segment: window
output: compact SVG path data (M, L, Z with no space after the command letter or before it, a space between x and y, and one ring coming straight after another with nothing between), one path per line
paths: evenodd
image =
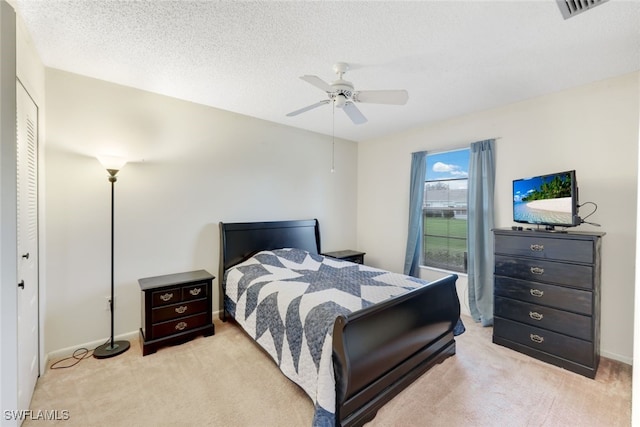
M427 169L425 178L423 212L424 226L423 255L424 265L459 272L466 272L467 236L467 204L469 149L458 150L431 154L426 154Z

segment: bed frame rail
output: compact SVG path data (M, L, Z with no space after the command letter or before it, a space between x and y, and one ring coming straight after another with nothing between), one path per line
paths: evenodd
M333 330L333 358L336 381L336 422L343 426L361 425L375 417L377 410L432 366L455 354L455 345L453 329L460 317L460 306L455 285L458 275L449 275L430 284L368 308L337 319Z

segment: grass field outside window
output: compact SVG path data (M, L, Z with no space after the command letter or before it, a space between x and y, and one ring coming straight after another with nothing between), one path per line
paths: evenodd
M466 272L467 232L467 219L443 218L432 217L424 215L424 237L423 241L424 245L425 263L428 266L461 272Z

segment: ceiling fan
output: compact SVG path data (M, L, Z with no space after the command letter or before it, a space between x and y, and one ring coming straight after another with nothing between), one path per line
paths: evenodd
M326 92L329 98L287 114L287 116L291 117L313 109L326 104L333 102L334 106L343 110L354 124L362 124L367 122L366 118L355 105L355 103L374 103L378 104L405 105L408 99L408 94L406 90L381 90L355 91L352 83L343 79L344 74L348 71L349 65L343 62L337 62L333 67L334 72L338 75L338 79L329 84L318 77L313 75L304 75L299 78Z

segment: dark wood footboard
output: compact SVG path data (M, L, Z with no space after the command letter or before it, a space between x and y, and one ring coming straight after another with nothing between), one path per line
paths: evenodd
M336 382L336 423L343 426L361 425L375 417L377 410L432 366L455 354L455 344L453 330L460 316L460 307L455 284L458 276L449 275L430 284L363 310L337 318L333 333L333 359Z

